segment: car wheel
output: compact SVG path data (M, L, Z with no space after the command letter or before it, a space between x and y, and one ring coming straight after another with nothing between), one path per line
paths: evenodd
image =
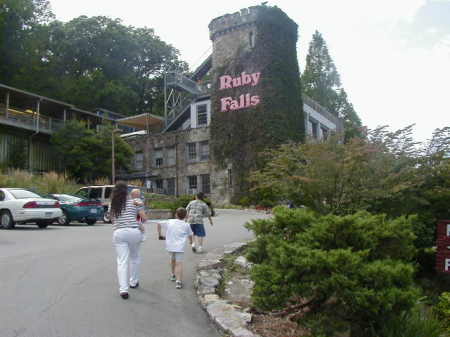
M64 211L63 210L63 215L57 219L58 224L61 225L69 225L70 223L70 221L68 217L66 212Z
M105 211L103 217L103 222L108 223L110 223L111 222L110 217L110 213L109 211Z
M4 210L0 212L0 226L1 228L10 229L14 228L15 224L12 216L9 210Z
M93 219L89 220L86 220L87 225L94 225L95 224L97 220L91 220Z
M37 223L38 227L42 229L47 228L47 226L52 224L54 222L52 221L38 221Z

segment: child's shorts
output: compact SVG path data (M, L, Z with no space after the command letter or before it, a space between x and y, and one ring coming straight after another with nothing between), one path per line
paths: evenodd
M170 257L172 258L170 259L177 261L175 262L179 262L183 261L183 257L184 253L182 252L168 252Z
M205 229L203 224L190 224L191 229L195 237L196 236L200 237L204 237L206 236Z

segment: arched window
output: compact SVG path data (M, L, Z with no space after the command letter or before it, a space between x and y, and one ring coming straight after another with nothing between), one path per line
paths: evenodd
M250 31L249 36L249 44L252 49L255 45L255 35L253 31Z

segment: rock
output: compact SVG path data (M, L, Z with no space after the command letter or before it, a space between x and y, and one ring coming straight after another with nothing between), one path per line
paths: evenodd
M226 299L232 302L236 302L240 304L245 307L250 305L251 301L251 294L255 283L251 280L246 278L233 278L233 280L227 283L227 285L225 289Z
M234 306L229 304L223 300L219 300L211 303L207 305L206 309L211 318L213 319L224 332L232 334L233 336L246 337L256 337L256 335L246 329L247 323L251 322L251 314L235 310Z
M242 249L246 246L246 243L241 242L237 242L235 243L229 244L224 246L224 254L232 254Z
M209 259L205 258L207 259L202 259L197 266L197 270L204 270L211 269L215 269L221 266L222 266L223 262L222 263L221 259Z
M215 292L216 288L212 287L199 286L197 289L197 293L199 296L203 296L215 294Z
M254 265L245 258L247 257L241 256L240 256L235 259L234 263L244 268L249 270Z
M199 286L203 286L207 287L216 288L219 284L219 279L218 279L214 277L206 276L208 277L200 277L199 282Z

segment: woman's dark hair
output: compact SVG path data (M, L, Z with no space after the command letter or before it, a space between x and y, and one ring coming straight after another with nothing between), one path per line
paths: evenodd
M110 208L111 216L115 218L119 217L124 209L126 208L126 206L128 191L127 184L123 181L118 181L115 186L112 192L111 204Z
M203 192L198 192L196 196L197 196L198 199L203 200L204 200L205 195L204 194Z

